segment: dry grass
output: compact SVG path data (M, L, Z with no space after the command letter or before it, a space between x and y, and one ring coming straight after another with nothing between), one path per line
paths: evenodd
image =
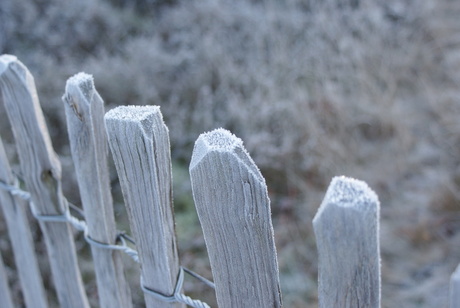
M460 260L460 106L458 89L460 61L460 5L454 1L353 1L338 6L339 1L210 1L179 1L171 6L155 0L155 11L136 12L136 7L122 9L122 1L47 1L3 0L0 5L0 51L16 54L34 73L55 146L71 171L61 97L66 78L80 70L94 74L96 85L109 108L123 104L160 104L171 134L176 173L176 194L182 262L209 277L210 273L203 240L193 209L186 171L194 141L200 133L221 126L228 128L241 138L266 177L271 196L285 307L316 307L316 253L311 221L332 175L344 174L366 180L381 198L382 293L383 307L446 307L449 275ZM78 203L74 179L65 182L68 197ZM203 292L201 288L188 283L187 290L193 293ZM8 251L7 240L3 236L0 242L1 251ZM0 126L3 137L8 125L3 120ZM123 222L123 212L119 206L119 221ZM119 193L114 178L114 193Z

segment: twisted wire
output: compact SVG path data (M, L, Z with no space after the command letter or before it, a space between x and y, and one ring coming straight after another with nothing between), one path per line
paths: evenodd
M179 272L173 295L168 296L149 288L145 286L142 275L141 278L141 287L144 293L152 295L155 298L165 302L178 302L183 303L189 306L197 308L210 308L209 305L199 300L195 300L186 295L181 292L184 280L184 269L181 265Z
M88 226L85 221L72 216L69 209L69 202L65 200L67 206L63 214L53 215L45 215L39 214L32 200L30 193L21 189L16 181L15 185L10 185L0 180L0 188L8 192L12 195L17 196L22 199L29 202L30 209L34 217L38 220L44 222L58 222L69 223L77 230L83 232L84 236L86 242L95 247L103 249L122 251L137 263L140 263L139 256L137 251L129 247L125 240L127 240L135 244L131 238L122 232L117 233L117 238L122 244L109 244L97 241L93 239L89 236L89 231ZM141 287L144 293L149 294L162 301L167 302L179 302L195 308L210 308L209 305L199 300L195 300L181 293L184 279L184 271L211 287L214 288L214 284L208 280L194 272L181 266L179 272L174 292L172 296L167 296L161 293L146 287L141 276Z
M31 211L34 217L38 220L44 222L62 222L69 223L77 230L83 232L84 237L86 242L95 247L103 249L114 250L121 251L125 253L132 259L136 262L140 264L138 253L137 251L129 247L123 237L117 236L118 239L119 237L122 245L116 244L111 244L105 243L92 239L89 235L89 229L85 221L72 216L69 210L69 207L66 207L66 211L60 215L44 215L38 214L36 209L34 203L29 199Z
M14 185L10 185L2 181L0 181L0 188L1 188L6 191L8 191L11 195L18 196L18 197L27 201L30 201L31 199L30 193L27 192L19 188L19 185L17 179L16 182Z

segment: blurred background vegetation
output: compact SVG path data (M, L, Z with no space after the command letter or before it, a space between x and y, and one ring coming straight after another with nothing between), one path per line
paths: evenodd
M346 175L366 181L379 195L381 203L382 307L447 307L449 277L460 260L460 15L460 2L453 0L233 0L67 0L1 0L0 5L0 53L14 54L29 68L34 76L55 149L62 158L65 194L74 204L79 204L78 190L72 171L62 97L67 78L80 71L93 74L97 88L109 109L119 105L159 105L170 131L173 160L176 218L181 263L211 279L203 237L194 208L189 181L188 168L194 142L200 133L219 127L227 128L240 137L266 178L270 193L284 307L317 307L317 254L311 222L333 175ZM97 297L88 248L83 242L78 246L88 293L95 307ZM20 294L4 224L0 223L0 249L10 270L11 280L18 298ZM4 110L0 103L0 130L12 162L16 164L14 144ZM121 229L128 229L117 178L113 172L113 192L115 196L117 220ZM194 282L186 282L186 292L215 304L212 292ZM137 282L136 266L127 261L127 271L132 280L132 291L137 306L143 301ZM40 233L36 227L37 249L44 255ZM46 260L42 257L44 275L48 274Z

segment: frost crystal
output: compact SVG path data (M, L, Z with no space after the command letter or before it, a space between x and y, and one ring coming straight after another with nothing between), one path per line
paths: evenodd
M71 95L78 95L74 91L78 88L81 92L81 93L88 103L90 102L95 88L94 85L94 80L92 75L83 72L79 72L73 76L68 79L66 84L65 93ZM64 99L66 99L65 96L64 94Z
M375 193L365 182L343 176L339 177L334 177L331 182L322 203L315 216L314 221L318 219L327 207L332 205L345 208L353 208L360 211L365 211L369 210L369 206L375 204L379 207L379 201L377 196Z
M160 106L135 106L131 105L129 106L120 106L113 109L108 112L104 117L108 120L112 120L110 119L129 121L136 122L140 122L144 121L148 119L150 115L155 114L160 112Z
M353 206L354 204L358 204L374 202L378 202L378 198L374 191L371 189L369 187L365 182L343 176L339 177L336 177L332 180L328 190L324 199L330 202L344 207Z
M195 144L190 167L192 169L208 154L212 152L224 152L233 154L241 163L247 167L248 171L252 173L259 181L264 182L265 181L260 171L244 147L242 140L227 130L220 128L210 132L204 133L200 135Z

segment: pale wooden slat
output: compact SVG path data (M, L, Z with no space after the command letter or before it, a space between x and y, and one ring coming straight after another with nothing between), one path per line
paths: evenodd
M72 156L74 163L82 202L90 238L103 243L114 244L116 237L116 226L114 217L113 204L110 189L107 159L108 150L107 137L104 124L104 104L102 99L95 88L92 76L81 72L67 80L66 89L63 99L65 107ZM130 290L124 276L121 252L91 246L95 267L100 305L107 308L118 307L132 307Z
M193 195L205 238L216 288L216 294L219 307L281 307L278 266L272 227L270 204L264 178L242 145L242 141L226 130L220 129L200 135L195 144L190 167Z
M48 306L46 297L36 255L34 249L33 240L27 216L26 209L29 207L28 202L16 196L11 195L8 191L0 189L0 205L5 218L14 254L14 257L26 305L30 307L44 308ZM13 175L4 149L2 141L0 137L0 181L8 185L15 185L15 179Z
M332 180L325 197L313 221L314 230L316 238L319 257L319 307L329 308L334 307L380 307L380 259L378 234L379 230L379 204L378 197L364 182L344 177L337 177Z
M134 106L121 106L110 111L106 114L105 118L110 147L113 155L126 205L132 230L138 249L144 283L146 287L167 295L172 295L175 287L179 268L178 256L175 235L172 202L172 187L170 149L168 130L163 121L159 108L155 106L138 107ZM185 307L181 304L161 302L149 295L145 295L147 307Z
M8 279L1 254L0 255L0 307L7 308L14 308L10 290L8 283Z
M67 204L62 194L61 175L61 166L58 158L53 149L38 98L33 77L27 69L16 57L3 54L0 58L0 88L7 113L14 135L21 165L22 175L39 215L62 215L67 209ZM62 307L73 307L80 308L89 306L78 267L72 232L69 224L56 222L40 222L48 253L53 278L59 302Z
M450 286L450 308L456 308L460 307L460 263L454 272L451 277Z

